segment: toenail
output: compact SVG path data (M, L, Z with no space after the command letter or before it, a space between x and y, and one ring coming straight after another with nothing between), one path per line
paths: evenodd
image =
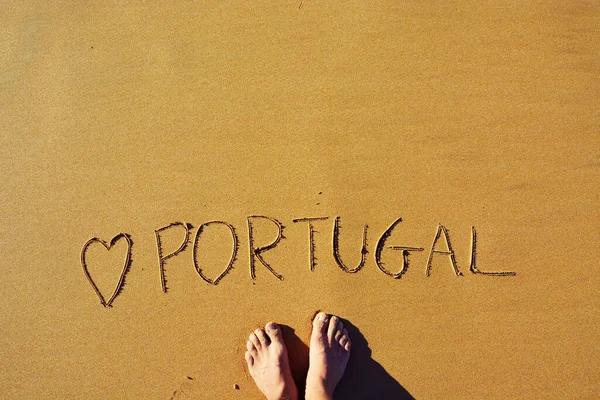
M277 330L277 326L276 324L271 322L272 323L267 324L267 329L272 330L270 331L275 331Z
M325 313L320 313L319 316L319 318L322 322L326 322L327 321L328 315Z

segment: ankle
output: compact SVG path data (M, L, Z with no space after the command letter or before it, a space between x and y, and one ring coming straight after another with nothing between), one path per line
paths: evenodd
M315 387L311 387L307 386L305 394L305 400L333 400L333 392L327 391L325 387L321 385Z
M297 394L291 393L283 393L283 394L273 397L267 397L267 400L298 400L298 398Z
M296 389L294 388L292 389L288 387L285 387L280 391L278 395L277 395L271 398L273 399L267 398L267 400L298 400L298 394Z
M277 400L298 400L298 396L294 394L285 394L280 397L277 398Z

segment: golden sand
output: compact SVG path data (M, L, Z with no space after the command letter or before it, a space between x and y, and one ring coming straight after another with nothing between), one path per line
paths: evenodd
M417 399L600 398L599 253L600 4L596 1L333 2L301 0L293 2L3 2L1 46L0 227L1 277L0 398L260 399L259 393L246 371L243 356L247 334L271 319L284 326L296 373L301 380L312 314L319 309L342 316L353 325L354 354L339 392L351 398L392 398L404 389ZM377 264L378 241L398 218L402 219L383 243ZM476 267L472 265L472 226L476 229ZM513 272L517 275L493 276L474 272Z

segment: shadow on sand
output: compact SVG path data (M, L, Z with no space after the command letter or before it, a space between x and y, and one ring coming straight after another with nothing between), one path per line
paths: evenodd
M366 339L359 329L347 320L343 320L344 325L347 329L352 343L352 351L346 371L336 390L334 400L369 400L373 399L384 400L414 400L413 396L378 363L372 357L372 352ZM308 362L309 348L295 333L294 329L285 325L280 325L289 355L292 372L299 391L299 397L303 399Z

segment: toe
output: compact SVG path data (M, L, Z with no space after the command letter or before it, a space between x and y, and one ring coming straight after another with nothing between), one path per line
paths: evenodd
M256 354L257 352L257 350L255 346L252 341L249 340L246 345L247 350L252 354Z
M279 327L276 323L272 322L270 322L266 324L265 329L267 335L272 343L283 343L282 335L281 331Z
M257 337L260 342L261 346L264 347L268 346L270 344L270 340L262 329L257 329L254 333Z
M262 347L261 343L255 332L251 334L250 335L249 340L254 346L257 350L261 349Z
M249 367L252 367L254 364L254 359L252 355L251 355L249 351L248 350L245 354L245 359Z
M341 330L337 330L334 337L336 342L337 341L340 342L340 341L343 336L343 332Z
M315 317L313 320L313 333L324 334L327 330L327 328L329 320L329 316L327 314L323 312L319 312Z
M350 342L349 341L348 337L346 336L341 336L340 340L339 338L339 342L341 346L341 347L345 348L346 343Z
M341 322L339 318L336 316L332 316L329 322L328 330L327 331L327 335L330 341L334 340L335 338L336 333L342 329L340 326Z
M343 346L344 348L347 352L350 352L351 346L351 342L349 338Z

